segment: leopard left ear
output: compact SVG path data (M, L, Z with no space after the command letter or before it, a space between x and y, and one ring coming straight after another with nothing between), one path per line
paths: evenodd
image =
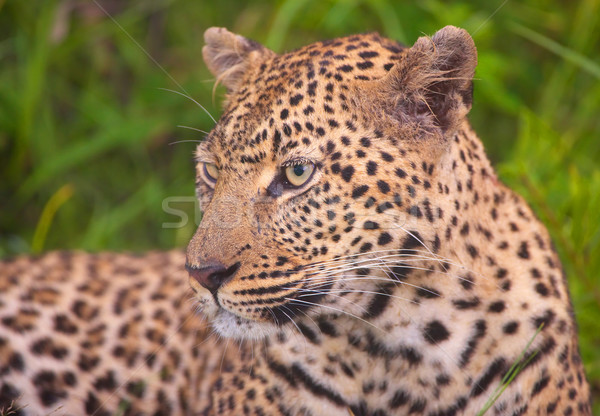
M205 31L204 35L205 45L202 50L204 60L209 69L216 77L218 83L222 83L230 92L235 92L242 84L244 75L253 67L267 59L276 55L275 53L258 43L239 35L229 32L226 28L211 27Z
M471 108L473 88L472 81L477 61L477 53L473 40L466 30L447 25L432 37L421 37L415 43L385 77L379 80L379 95L383 92L386 110L403 123L414 123L420 132L447 135L453 133L459 126Z

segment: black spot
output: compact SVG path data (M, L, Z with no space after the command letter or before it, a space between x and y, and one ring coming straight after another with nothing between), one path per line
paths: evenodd
M467 244L466 247L469 254L472 258L474 258L478 257L478 252L477 248L470 244Z
M393 409L397 408L406 404L410 401L410 396L406 391L402 390L397 390L392 398L389 403L389 406Z
M450 377L446 374L440 374L436 376L436 384L442 386L448 385L450 382L451 381Z
M385 245L391 242L392 240L392 238L390 234L386 232L384 232L380 234L377 244L381 246Z
M103 415L107 414L102 408L101 403L95 394L91 392L88 392L88 396L85 405L85 410L88 415Z
M319 338L315 332L307 326L301 322L299 322L295 325L297 325L300 331L304 337L312 343L317 345L321 342Z
M447 340L449 338L450 334L446 327L438 320L434 320L429 322L424 329L423 334L425 340L431 344L436 344L443 341Z
M372 248L372 244L367 242L362 245L360 249L360 252L363 253L369 252Z
M461 354L461 357L459 365L463 369L469 362L472 357L479 342L485 335L487 331L487 323L483 320L479 320L475 322L473 334L469 340L466 347Z
M256 395L256 393L255 389L252 388L246 391L246 397L248 400L252 400L255 399Z
M436 233L433 243L433 252L435 253L439 252L440 247L441 245L441 241L438 235Z
M368 161L366 167L367 165L367 174L371 176L376 174L377 170L377 163L373 161Z
M472 309L477 307L480 303L480 299L476 297L473 297L469 299L456 299L452 301L453 305L458 309L461 310Z
M146 384L144 381L138 380L136 381L131 381L127 383L127 392L135 397L140 398L144 396L146 389Z
M337 69L343 72L351 72L354 68L350 65L343 65L337 68Z
M503 268L499 268L498 270L497 268L496 277L498 278L502 278L506 276L508 272L507 271L507 270Z
M378 290L376 294L374 295L366 309L366 313L363 315L367 319L371 319L375 318L384 312L389 303L391 299L390 295L393 289L394 285L387 285Z
M117 382L114 375L114 371L107 371L105 375L97 378L93 384L96 390L106 390L111 391L117 386Z
M541 328L542 324L544 329L547 329L552 322L553 322L556 315L555 314L551 309L547 309L544 313L543 315L536 317L533 318L533 324L535 329Z
M361 145L364 147L369 147L371 144L371 142L369 138L363 137L360 140Z
M76 375L72 372L70 371L68 371L63 374L63 380L66 385L71 386L75 386L77 383L77 379Z
M391 208L393 208L393 205L388 201L386 201L382 203L376 208L376 212L378 213L382 213Z
M549 290L547 286L542 283L538 283L535 285L535 289L537 293L544 297L547 297L549 294Z
M505 308L505 304L504 301L497 301L492 303L491 303L488 309L488 311L498 313L502 312Z
M397 207L401 207L403 205L402 202L402 197L398 194L394 194L394 203Z
M417 247L421 247L422 245L422 238L418 232L413 230L411 230L406 237L403 242L401 249L404 250L410 250Z
M510 321L503 326L503 332L506 334L513 334L518 330L519 324L518 322L514 321Z
M470 394L472 397L476 397L480 395L487 390L489 386L496 377L500 377L506 368L506 361L502 358L497 358L486 370L479 380L475 382Z
M290 105L294 106L298 105L301 100L303 99L303 95L301 94L297 94L293 96L289 99Z
M423 414L423 410L425 409L426 405L426 401L423 399L419 399L414 402L411 405L408 412L410 414L416 413L417 414Z
M522 241L520 246L518 252L517 251L518 256L524 259L529 259L530 256L528 248L528 244L526 241Z
M308 106L304 108L303 113L303 114L308 116L310 114L314 112L314 108L312 106L308 105Z
M55 372L46 370L42 370L34 376L33 383L36 387L40 399L45 406L51 406L60 400L67 397L67 392L59 387L61 385L57 383Z
M419 206L415 205L414 205L410 207L408 211L410 215L414 216L417 218L421 218L423 215L421 210Z
M17 371L22 372L24 368L24 363L23 359L22 354L18 353L19 352L16 352L12 353L9 359L9 363L8 363L11 368Z
M362 62L358 62L356 65L359 69L364 70L365 70L374 66L374 64L370 61L364 61Z
M544 374L534 385L531 393L531 397L532 397L540 393L548 384L550 380L550 377L546 374ZM575 397L571 397L571 401L573 398Z
M288 118L289 112L287 109L283 109L280 114L281 121L282 120L284 120Z
M388 162L392 162L394 161L394 157L388 153L386 152L380 152L380 154L384 161Z
M354 167L349 165L350 166L347 166L341 170L341 175L343 179L347 182L351 182L350 181L355 171Z
M74 323L70 321L66 315L62 314L55 315L55 327L54 329L58 332L62 332L68 334L74 334L78 332L78 328Z
M390 191L390 187L387 182L386 182L382 180L378 180L377 183L377 185L379 189L382 193L386 194Z
M281 134L278 129L274 132L273 141L273 146L272 144L273 153L275 153L278 151L281 141Z
M100 360L100 358L96 356L92 356L81 353L77 364L80 369L85 372L88 372L93 369L99 364Z
M339 335L335 326L331 323L323 319L322 319L318 321L318 326L320 330L322 333L331 337L336 337Z
M406 177L407 175L407 174L404 170L400 168L396 168L395 170L395 174L402 179Z
M438 291L430 287L424 286L416 288L416 292L417 296L429 299L434 298L440 297L441 295Z
M379 53L375 51L363 51L358 54L361 58L366 59L374 57L379 56Z
M366 229L377 229L379 228L379 224L375 222L368 220L363 223L363 228Z
M355 187L352 192L352 198L356 199L361 197L368 191L369 187L368 185L361 185L356 187Z

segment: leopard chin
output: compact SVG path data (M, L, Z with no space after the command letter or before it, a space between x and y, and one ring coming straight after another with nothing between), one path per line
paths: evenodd
M212 327L219 336L232 339L239 340L260 341L272 335L280 329L276 324L268 322L258 322L247 319L234 314L224 309L220 308L211 320Z

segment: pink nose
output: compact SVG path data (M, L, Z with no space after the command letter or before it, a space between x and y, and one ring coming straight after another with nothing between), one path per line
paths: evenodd
M198 268L186 264L186 268L191 277L193 277L199 284L213 293L216 293L221 286L233 278L240 266L239 262L227 268L219 262L209 262Z

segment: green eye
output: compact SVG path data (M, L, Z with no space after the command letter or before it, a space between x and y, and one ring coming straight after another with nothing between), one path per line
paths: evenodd
M216 183L217 180L219 176L219 171L217 167L213 164L209 163L205 163L204 162L203 167L204 174L208 181L212 184Z
M302 164L298 164L285 167L285 175L287 180L292 186L297 187L301 186L308 181L311 177L314 171L314 165L311 163L306 163Z

